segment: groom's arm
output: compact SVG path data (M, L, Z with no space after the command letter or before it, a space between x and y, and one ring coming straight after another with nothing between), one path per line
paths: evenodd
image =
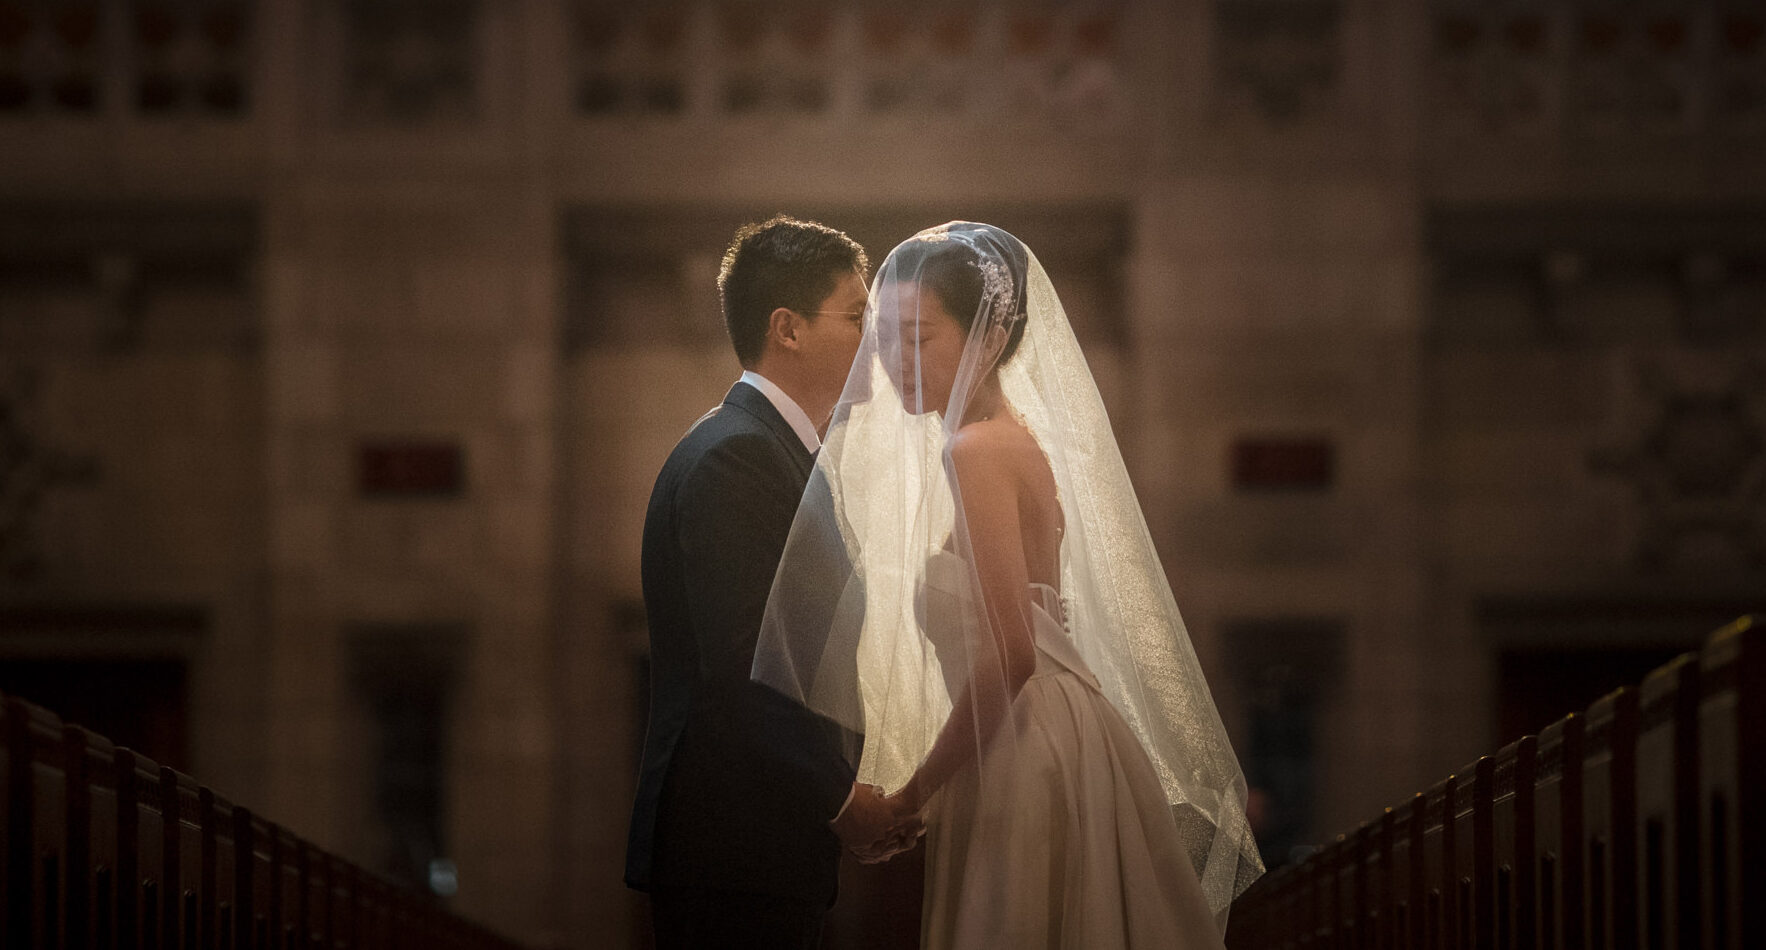
M677 529L684 570L688 616L697 639L701 680L716 683L749 680L755 647L773 577L785 546L798 501L789 474L780 477L767 434L744 434L724 439L711 447L686 476L677 497Z
M701 682L714 692L731 691L745 696L740 707L755 714L755 721L727 724L758 733L771 742L786 778L811 794L831 819L851 792L851 770L840 751L837 727L779 693L750 680L755 648L771 585L798 507L793 475L766 434L728 437L711 448L684 480L677 502L677 536L682 551L688 615L697 640Z

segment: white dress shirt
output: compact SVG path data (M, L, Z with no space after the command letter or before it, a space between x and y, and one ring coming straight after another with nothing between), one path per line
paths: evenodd
M780 414L799 438L807 451L813 454L819 449L821 441L814 424L800 406L772 381L751 370L745 370L738 381L753 387L763 394Z

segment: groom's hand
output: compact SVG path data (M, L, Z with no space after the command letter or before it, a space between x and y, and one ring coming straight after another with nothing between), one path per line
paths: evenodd
M832 828L845 846L863 863L878 863L912 847L924 829L917 814L903 814L890 802L884 799L881 788L854 782L852 797L846 808L831 823Z

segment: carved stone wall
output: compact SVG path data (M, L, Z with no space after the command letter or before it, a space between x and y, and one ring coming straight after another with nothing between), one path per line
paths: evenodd
M1766 425L1758 382L1766 341L1756 317L1766 303L1759 209L1750 207L1554 205L1504 208L1437 208L1430 218L1431 291L1423 354L1421 447L1429 543L1431 628L1447 642L1467 645L1466 666L1490 665L1492 703L1503 676L1526 678L1527 656L1606 649L1643 658L1697 644L1715 616L1754 599L1766 583L1762 554Z
M188 710L188 735L160 735L163 748L191 756L176 767L202 766L216 786L260 797L269 763L262 742L266 717L263 553L265 549L261 374L253 277L258 252L256 209L225 202L38 202L0 202L0 403L0 643L0 665L56 662L167 664L179 669L168 706ZM185 729L182 713L165 728Z

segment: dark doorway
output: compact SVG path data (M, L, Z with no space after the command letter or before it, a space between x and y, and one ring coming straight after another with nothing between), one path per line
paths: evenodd
M0 691L43 707L59 715L67 723L76 724L165 765L183 771L189 771L187 709L188 675L185 661L176 658L82 659L0 659Z
M371 757L372 807L375 841L361 848L376 855L377 869L405 885L446 898L456 894L458 876L445 833L448 823L446 788L453 743L453 715L468 635L465 624L371 624L354 627L349 634L348 677L354 696L367 716Z
M1317 797L1320 768L1319 747L1326 722L1340 693L1346 665L1347 644L1344 623L1336 618L1272 617L1228 621L1222 625L1223 641L1230 645L1228 670L1243 701L1246 720L1239 758L1249 787L1247 813L1266 867L1273 868L1302 858L1317 837L1313 804Z

